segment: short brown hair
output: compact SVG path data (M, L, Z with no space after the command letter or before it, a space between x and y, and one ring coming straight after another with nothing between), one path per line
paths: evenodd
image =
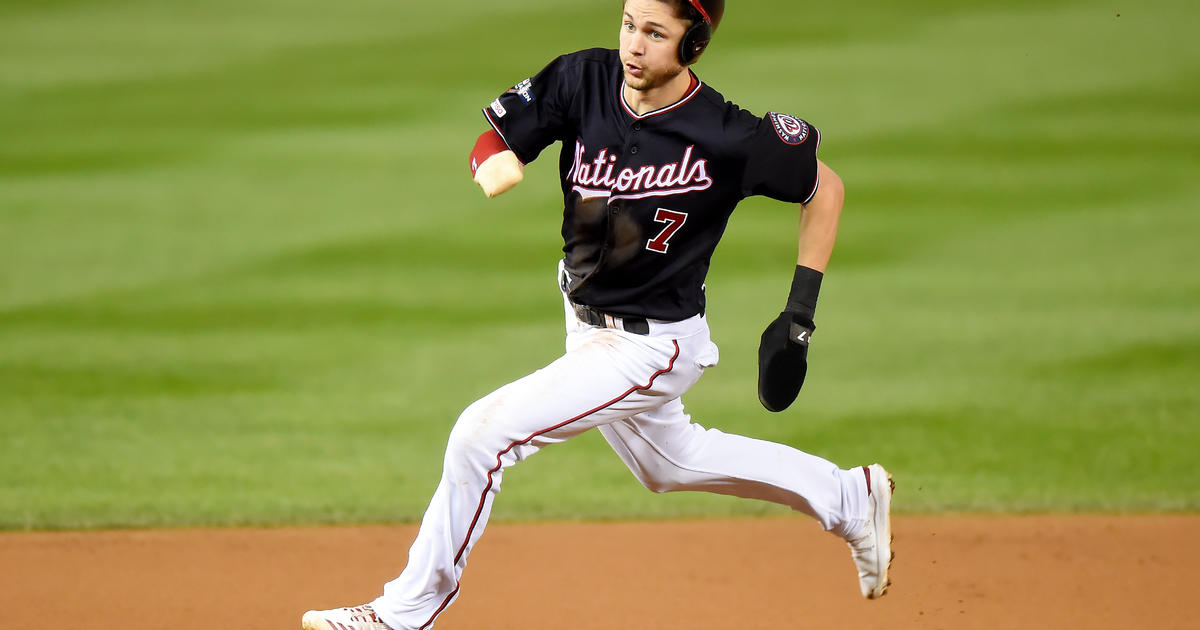
M694 8L688 0L657 0L660 2L674 6L675 17L686 22L690 25L703 20L703 16ZM626 0L622 0L623 7Z

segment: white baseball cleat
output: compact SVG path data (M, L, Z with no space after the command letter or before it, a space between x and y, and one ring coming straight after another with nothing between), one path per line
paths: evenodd
M314 610L306 612L302 618L302 630L392 630L376 614L369 604L355 607L346 607L329 610Z
M864 526L853 536L847 539L858 572L861 592L864 597L874 599L884 595L890 585L888 574L894 554L891 549L892 539L890 524L890 509L894 482L890 473L878 464L863 467L868 485L870 517Z

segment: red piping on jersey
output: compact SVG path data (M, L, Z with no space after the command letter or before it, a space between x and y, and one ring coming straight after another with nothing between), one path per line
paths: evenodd
M690 101L700 90L702 82L689 70L691 77L691 84L688 91L683 98L672 104L656 110L640 115L633 111L626 102L623 93L626 85L623 79L617 93L618 99L626 112L632 117L639 120L662 114L672 110Z
M646 385L632 387L617 397L588 411L553 426L534 433L522 440L515 441L496 455L497 465L487 472L488 482L483 491L476 511L463 542L454 559L454 565L458 564L464 554L474 528L477 524L494 481L493 475L502 468L501 457L517 446L523 445L544 434L559 429L616 404L636 391L649 389L658 377L672 371L675 362L680 354L680 347L677 340L671 340L674 347L674 354L670 359L667 367L654 372ZM429 620L420 626L418 630L425 630L449 604L460 589L460 581L432 615Z
M802 201L802 205L807 205L815 196L820 184L820 172L818 167L817 175L815 179L812 191L806 199ZM814 148L814 156L819 150L819 148L821 137L819 129L813 128L816 133L816 145Z
M493 129L504 143L508 150L512 150L512 145L507 140L489 113L489 108L484 108L482 111ZM522 165L526 164L518 157L518 161L520 161ZM514 155L517 153L513 150Z

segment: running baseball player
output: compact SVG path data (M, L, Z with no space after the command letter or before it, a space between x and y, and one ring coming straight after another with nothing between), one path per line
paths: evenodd
M736 205L747 196L760 195L800 205L797 267L784 310L763 332L759 350L759 399L766 408L778 412L793 402L804 380L818 292L833 248L843 197L843 183L817 156L820 132L803 119L774 111L759 117L731 103L689 69L704 52L723 15L724 0L624 0L618 50L594 49L563 55L483 108L490 129L480 137L469 159L474 178L489 198L503 193L523 180L523 166L560 140L559 169L564 202L563 257L556 278L564 300L566 353L544 368L504 386L470 405L459 417L449 436L441 481L430 502L402 573L368 605L306 612L301 623L306 630L426 630L457 597L467 557L483 533L506 468L548 447L596 427L640 482L655 492L697 490L776 502L812 516L826 530L848 541L863 596L874 599L886 593L891 559L891 475L878 464L847 469L790 447L701 427L685 412L681 397L719 357L705 318L705 279L712 254Z

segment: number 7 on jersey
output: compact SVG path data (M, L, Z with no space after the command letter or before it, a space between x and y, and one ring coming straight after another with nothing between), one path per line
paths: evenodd
M687 218L687 213L658 208L653 221L666 224L659 234L654 238L647 242L646 249L658 253L667 253L669 246L669 241L676 232L683 226Z

